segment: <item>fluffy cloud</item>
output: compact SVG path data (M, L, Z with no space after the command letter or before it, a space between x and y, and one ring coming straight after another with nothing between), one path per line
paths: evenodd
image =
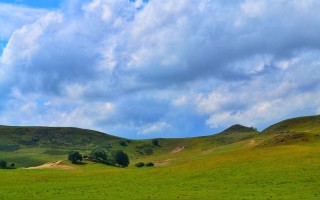
M167 130L166 129L170 128L170 125L166 124L168 123L163 122L159 122L154 124L148 125L140 131L139 132L138 134L142 135L154 133L161 132L159 133L163 133Z
M30 17L24 21L20 20L16 21L16 14L8 13L0 16L0 23L11 20L13 25L0 33L0 37L10 37L0 59L0 122L10 124L29 124L78 126L96 129L128 137L160 137L169 131L172 137L206 134L220 130L234 123L241 123L262 128L278 120L288 117L319 113L320 102L314 99L319 99L319 77L320 18L318 14L320 3L316 1L290 1L280 0L264 1L241 0L229 2L217 0L201 0L194 2L184 0L168 1L93 0L84 2L78 1L67 2L57 11L47 11L0 4L0 11L9 8ZM11 109L22 107L18 114Z
M202 113L209 114L210 118L207 120L207 124L213 127L224 126L231 123L240 123L248 125L252 124L261 125L265 123L272 124L275 120L307 114L320 114L317 110L319 103L320 89L319 85L320 81L318 77L320 74L318 70L320 62L319 57L320 51L315 52L301 53L294 58L286 61L277 62L280 66L281 71L272 74L265 74L255 78L242 84L235 84L237 85L228 84L205 95L201 94L197 99L198 111ZM283 68L283 63L286 63L287 67Z
M15 6L7 4L1 3L0 4L0 28L1 26L0 33L0 40L7 40L15 30L20 28L24 25L28 23L31 23L46 13L47 11L43 9L34 9L21 6Z

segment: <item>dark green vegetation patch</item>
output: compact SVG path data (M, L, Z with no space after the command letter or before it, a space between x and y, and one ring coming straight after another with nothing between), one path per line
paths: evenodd
M21 147L19 145L15 144L0 144L0 151L8 152L12 152L17 150Z

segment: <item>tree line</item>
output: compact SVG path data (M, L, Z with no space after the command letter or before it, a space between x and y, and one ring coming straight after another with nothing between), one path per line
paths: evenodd
M0 160L0 169L15 169L15 164L13 163L12 162L9 166L8 163L6 161L2 160Z
M114 151L106 151L105 149L99 148L98 149L94 149L90 154L82 156L79 152L75 151L70 152L68 155L68 160L72 162L73 164L77 164L84 160L92 161L93 162L100 163L113 166L126 167L129 165L129 158L127 154L120 150Z

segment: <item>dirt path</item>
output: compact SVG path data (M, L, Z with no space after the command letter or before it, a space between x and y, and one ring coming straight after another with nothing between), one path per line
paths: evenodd
M174 149L171 153L177 153L185 149L186 147L186 145L182 145Z
M250 140L249 142L249 146L256 146L257 144L256 140Z
M59 169L70 170L74 168L70 166L63 165L64 160L59 160L61 161L56 161L51 163L47 163L39 166L24 168L27 169L37 169L52 168Z

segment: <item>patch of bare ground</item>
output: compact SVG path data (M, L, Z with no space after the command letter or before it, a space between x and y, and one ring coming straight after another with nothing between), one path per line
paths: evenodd
M185 149L186 147L186 145L182 145L174 149L171 153L177 153Z
M256 146L257 144L256 140L250 140L249 142L249 146Z
M207 147L202 149L202 154L207 154L211 153L215 151L215 147Z
M56 161L51 163L46 163L42 165L38 166L25 168L26 169L39 169L52 168L57 169L70 170L74 169L73 167L65 165L63 165L64 161L65 160L58 160L60 161Z
M168 159L166 160L156 161L155 164L157 166L165 166L169 165L169 164L172 159Z

